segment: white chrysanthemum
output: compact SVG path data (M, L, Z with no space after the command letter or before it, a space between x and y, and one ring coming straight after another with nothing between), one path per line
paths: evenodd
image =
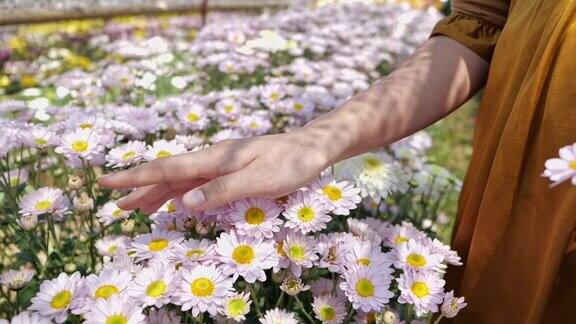
M9 270L3 271L0 275L0 283L6 287L11 290L19 290L26 286L30 281L36 274L36 270L25 268L18 270Z
M23 215L35 215L48 214L62 216L68 209L69 201L63 194L62 189L43 187L27 194L21 199L19 205L20 209L19 213Z
M264 241L260 238L256 238L239 236L233 231L228 234L223 232L217 240L216 252L220 255L220 260L223 264L220 267L225 275L232 275L234 279L241 275L248 283L254 283L256 280L261 281L266 281L266 275L264 270L272 268L278 265L279 259L277 255L272 241Z
M145 321L146 324L156 324L177 323L181 323L181 316L177 314L174 310L170 311L165 308L155 309L157 308L152 307L149 311L148 315Z
M160 262L154 262L147 267L141 270L135 277L127 291L139 304L146 306L154 306L159 308L166 304L170 303L172 294L174 293L179 284L174 267L168 263L159 261Z
M109 225L116 221L126 219L129 217L132 211L127 211L120 209L114 201L109 201L102 206L96 213L97 219L105 226Z
M312 308L315 314L317 319L323 323L330 324L339 324L343 322L347 314L345 306L345 302L341 299L337 297L329 296L319 296L314 298L314 300L312 304Z
M102 299L106 300L115 295L119 295L123 294L130 283L132 279L132 274L126 271L111 271L103 270L98 275L94 274L91 274L85 278L85 283L82 296L79 294L73 301L71 306L73 314L84 314L90 311L95 300Z
M3 173L5 177L8 181L10 186L13 187L17 187L28 182L29 178L29 174L27 170L23 168L19 168L21 169L14 169L8 172Z
M143 265L135 262L134 258L129 255L127 251L120 250L112 257L112 261L104 263L102 271L127 271L133 275L139 272L143 267Z
M340 291L336 284L334 280L326 278L320 278L310 283L312 295L315 297L324 296L322 295L334 296Z
M443 255L432 253L430 248L421 244L414 240L410 240L405 244L398 246L393 250L392 255L394 259L394 264L396 268L405 270L412 269L419 271L425 270L438 271L443 267L442 261L444 260Z
M376 200L385 199L393 192L402 192L407 189L408 177L402 167L391 162L390 156L383 152L366 153L341 162L335 165L336 174L338 179L344 179L354 181L356 185L361 191L362 197L370 197Z
M131 251L135 252L136 258L142 260L154 258L167 258L173 253L173 249L183 240L183 234L179 232L171 232L156 230L152 230L151 233L142 234L135 237L133 242Z
M548 159L545 163L546 170L544 171L543 176L549 178L553 182L553 186L557 185L571 178L572 185L576 185L576 143L573 144L565 146L559 149L559 158L554 158Z
M108 299L99 299L91 304L90 310L82 316L84 316L86 324L114 324L118 323L125 324L143 324L145 319L142 308L138 307L133 301L131 301L127 295L115 295Z
M314 192L308 191L297 191L289 196L283 215L285 216L287 220L284 226L301 232L302 234L306 234L310 232L316 232L326 228L328 222L330 222L332 218L329 214L329 209L327 205L319 195Z
M296 318L294 313L286 311L281 309L275 308L276 309L271 309L266 312L263 317L259 319L261 324L279 324L277 323L286 324L297 324L299 323Z
M362 267L372 267L379 268L390 267L392 263L387 254L382 252L379 244L374 244L373 242L360 240L357 239L350 243L350 249L346 256L347 265L353 264Z
M193 104L186 105L185 109L181 109L180 113L180 117L184 124L186 128L193 130L202 130L206 128L209 124L209 120L207 112L205 108L198 104L192 103Z
M411 239L418 241L420 241L425 237L424 233L420 231L410 223L405 222L400 225L395 225L389 227L386 234L382 237L384 245L393 248L408 242Z
M193 267L200 264L205 265L209 265L217 262L216 257L216 245L211 241L207 239L198 240L194 239L190 239L182 242L174 248L169 259L176 263L180 263L187 267Z
M216 103L215 107L218 114L219 118L232 119L237 116L238 116L241 111L241 104L237 101L233 99L229 98L224 98Z
M127 143L114 148L109 151L105 158L108 163L106 165L109 167L116 168L128 166L142 160L146 151L146 143L141 141L131 141Z
M241 293L235 293L229 296L224 300L223 305L223 313L227 318L232 319L236 321L242 321L246 320L245 315L249 313L250 311L251 300L249 298L249 294L243 292Z
M440 279L437 273L429 271L417 271L408 269L396 279L400 293L398 300L399 303L406 303L414 305L416 314L420 316L428 312L438 312L438 307L443 301L443 289L445 282L444 280Z
M264 102L268 104L274 104L281 100L286 94L285 90L282 85L276 84L272 84L274 85L269 85L262 87L261 97Z
M331 175L325 175L313 181L310 185L310 189L322 196L329 205L332 212L337 215L349 215L351 210L356 208L357 204L361 203L360 189L356 188L351 184L348 181L336 182Z
M279 268L289 268L294 275L294 276L299 277L302 272L302 268L311 268L314 262L318 259L317 252L316 243L313 237L310 237L297 233L292 232L287 234L285 238L277 244L283 257L280 261L279 265L274 269L275 273Z
M349 241L353 239L353 236L349 234L346 236L337 235L333 232L328 234L321 234L317 239L317 249L320 255L318 262L318 266L322 268L326 268L331 272L340 273L344 270L344 266L346 262L346 256L351 248Z
M63 154L68 158L72 159L77 158L81 158L85 160L90 160L101 154L102 146L99 142L100 140L100 132L89 128L85 129L80 128L72 132L64 134L61 138L60 145L54 150L58 153Z
M232 278L224 275L221 271L213 266L206 266L200 265L192 269L184 269L180 272L182 280L177 293L178 303L182 306L182 310L185 311L192 309L192 315L195 317L202 313L207 311L211 316L215 316L221 308L224 301L231 293L233 282Z
M231 203L228 208L227 218L228 222L236 228L238 234L243 235L253 236L258 238L263 236L267 238L272 238L274 233L279 231L283 222L278 217L282 210L277 204L275 200L262 198L249 198L236 201Z
M123 253L127 250L130 245L130 239L126 236L122 235L118 236L112 235L108 235L96 241L95 246L99 254L103 256L112 256L118 253Z
M42 317L39 313L26 311L24 311L19 314L13 317L10 321L11 322L6 321L4 322L1 318L0 320L0 324L49 324L54 323L48 318Z
M450 246L443 243L436 238L432 239L427 237L422 240L422 244L430 248L430 252L436 254L442 255L444 259L443 261L449 264L458 266L462 265L461 259L456 251L452 250Z
M360 309L365 312L373 311L381 311L384 306L394 295L390 290L390 286L392 278L392 270L387 267L379 269L374 267L364 267L351 265L344 274L344 282L340 283L340 287L345 293L348 299L352 304L355 309Z
M41 127L35 127L30 130L22 132L21 136L23 143L27 146L41 149L50 146L56 145L59 142L55 133L45 128Z
M83 282L79 272L76 272L69 276L65 273L61 273L58 277L51 280L45 280L40 286L39 291L31 301L32 304L29 308L29 310L36 311L43 316L51 319L58 323L63 323L67 318L71 303L75 296L82 288Z
M187 152L184 145L179 143L175 141L167 141L162 139L154 142L151 146L149 145L145 154L144 155L144 160L151 161L158 158L163 158Z
M349 232L353 234L353 235L362 239L371 241L379 243L381 242L381 238L379 234L374 230L376 229L372 227L362 219L350 218L346 218L346 224Z
M155 230L170 231L180 231L185 232L186 230L185 224L186 218L180 214L175 212L174 213L170 213L166 211L158 211L149 217L153 222L150 227Z
M263 114L255 113L250 114L252 115L245 115L240 117L238 124L241 126L243 131L249 134L254 135L262 135L269 131L272 126L269 117Z

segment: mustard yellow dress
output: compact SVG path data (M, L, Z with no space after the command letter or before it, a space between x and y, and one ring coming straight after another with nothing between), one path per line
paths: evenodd
M459 212L452 245L463 256L464 267L448 269L447 287L466 297L469 306L452 322L469 324L484 323L495 324L576 323L576 244L574 234L576 218L576 187L567 182L549 189L549 181L541 176L546 159L558 156L558 148L576 142L576 0L456 0L453 5L453 12L436 26L433 35L445 35L463 44L490 62L490 70L476 124L473 147L473 154L459 203Z

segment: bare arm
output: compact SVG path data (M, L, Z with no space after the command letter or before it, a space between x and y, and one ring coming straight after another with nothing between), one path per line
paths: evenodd
M183 202L190 207L203 210L216 207L237 199L260 196L274 198L287 194L304 185L328 166L343 159L380 147L409 135L439 120L463 103L484 85L488 69L488 63L466 47L446 37L440 36L429 40L390 75L376 83L368 90L351 99L337 109L309 123L305 127L289 133L220 142L204 150L156 160L125 171L103 177L99 181L100 185L110 188L140 188L118 202L119 207L125 209L139 208L148 213L155 212L166 200L183 195Z

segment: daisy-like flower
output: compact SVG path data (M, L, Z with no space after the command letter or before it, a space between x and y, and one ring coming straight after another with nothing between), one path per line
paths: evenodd
M225 298L223 304L223 313L226 317L235 321L243 321L247 318L244 316L250 312L251 301L249 298L249 294L244 292L240 293L234 293Z
M400 225L396 225L389 227L387 233L383 237L383 245L393 248L406 243L411 239L418 241L421 241L425 235L410 223L405 222Z
M36 311L43 316L51 319L58 323L63 323L67 318L71 303L77 294L82 288L82 279L79 272L76 272L69 276L65 273L61 273L58 277L51 280L45 280L40 286L39 291L31 301L32 305L28 309L32 311Z
M216 247L216 251L220 256L220 261L223 263L222 270L225 275L232 275L235 280L240 275L249 283L253 283L257 280L260 281L266 281L266 275L264 270L272 268L278 265L279 259L274 248L272 241L264 241L260 238L256 238L239 236L232 230L229 234L223 232L217 240Z
M126 289L131 282L132 278L132 274L127 271L111 271L103 270L98 275L92 274L86 277L83 294L74 299L71 306L73 313L79 315L84 314L90 311L95 300L102 299L106 300L115 295L123 295Z
M321 234L317 240L317 249L320 255L318 262L318 266L322 268L326 268L331 272L340 273L344 270L344 266L346 262L346 256L351 248L351 246L348 242L355 238L346 232L345 235L337 235L333 232L328 234Z
M120 209L114 201L109 201L102 206L96 213L97 219L105 226L109 225L116 221L126 219L129 217L132 211L127 211Z
M314 105L311 101L301 98L296 98L292 99L285 100L282 104L286 113L303 117L304 119L308 119L312 117L314 110Z
M271 309L266 312L263 317L259 319L261 324L276 324L280 323L285 324L297 324L299 323L296 318L294 313L282 309L274 308L276 309Z
M128 166L132 164L137 162L143 158L146 151L146 144L141 141L130 141L130 142L114 148L109 151L105 158L108 163L107 164L108 167L116 168Z
M206 109L202 106L195 103L185 105L185 109L180 110L180 115L186 128L193 130L202 130L206 128L209 124L209 120Z
M437 273L429 271L417 271L410 269L408 269L396 279L400 293L398 300L399 303L406 303L414 305L416 314L420 316L428 312L438 312L438 304L442 304L444 295L443 290L445 281L439 278Z
M174 311L170 311L165 308L155 309L157 308L151 307L145 322L147 324L156 324L177 323L181 323L181 316Z
M277 269L275 267L275 272L280 268L289 268L294 275L294 276L299 277L302 272L302 268L311 268L314 262L318 259L315 239L298 233L288 233L284 239L278 243L278 249L283 257L280 262Z
M23 169L15 169L8 172L5 172L4 175L8 181L10 186L12 187L16 187L20 185L28 182L29 178L29 174L27 170L22 168Z
M231 119L237 117L241 110L241 104L237 101L233 99L229 98L225 98L217 102L215 107L219 117L223 117L227 119Z
M545 163L546 170L544 171L543 176L549 178L553 182L552 186L555 186L571 178L572 185L576 185L576 143L573 144L565 146L559 149L559 158L554 158L548 159Z
M145 306L154 306L159 308L171 301L171 296L179 284L174 267L166 262L159 261L153 263L139 272L137 273L128 290L129 295L141 304Z
M453 318L458 314L460 310L467 306L467 304L464 297L460 297L458 298L454 297L454 291L450 291L444 295L443 304L442 302L441 309L442 315L447 318Z
M187 152L184 145L179 143L175 141L167 141L162 139L154 142L151 146L149 145L145 154L144 155L144 160L151 161L158 158L163 158Z
M312 295L317 297L320 296L326 295L331 296L335 295L335 293L337 290L334 280L326 278L320 278L310 283ZM339 292L339 287L338 290Z
M316 232L326 228L326 224L331 221L332 218L329 214L329 208L322 198L317 194L315 192L299 190L289 196L283 215L286 217L287 221L284 226L301 232L302 234L306 234L310 232Z
M184 269L180 271L182 280L180 284L178 292L176 294L183 311L187 311L192 309L192 315L195 317L202 313L207 311L212 316L216 316L224 301L231 293L233 282L232 278L224 275L221 271L212 265L208 266L200 265L192 269Z
M285 277L280 286L280 289L285 292L289 295L291 296L295 296L299 294L300 292L309 290L310 286L303 283L301 279L301 278L293 276L294 275L289 274L289 275Z
M10 321L11 322L6 321L4 322L1 318L0 320L0 324L49 324L54 323L48 318L42 317L41 315L35 312L32 312L24 311L19 314L13 317Z
M249 198L240 200L233 202L229 205L227 216L228 222L236 228L238 234L242 235L253 236L257 238L263 237L272 238L274 233L279 231L283 221L278 218L282 210L275 200L262 198Z
M55 133L45 128L41 127L35 127L31 129L21 133L21 137L23 142L26 146L41 149L50 146L56 145L59 142Z
M209 265L215 263L216 245L211 241L207 239L198 240L194 239L190 239L182 242L176 246L171 253L170 260L188 267L193 267L200 264L205 265Z
M102 271L126 271L133 275L139 272L143 267L143 265L135 262L134 258L129 255L127 251L123 250L119 250L114 256L113 254L112 261L104 263Z
M310 189L318 194L325 199L325 200L329 205L332 212L337 215L349 215L351 210L356 208L357 204L361 202L362 198L360 196L360 189L356 188L351 184L348 181L336 182L331 175L325 175L313 181L310 185Z
M360 240L355 240L350 244L351 248L346 256L347 265L353 264L362 267L374 267L379 268L390 267L392 263L386 254L382 252L379 244L374 244L373 242Z
M364 267L352 265L344 274L344 282L340 283L340 287L345 293L348 299L352 304L355 309L360 309L364 312L375 311L381 311L384 305L388 303L393 294L390 290L390 286L392 278L392 270L388 267L379 269L375 267Z
M407 244L403 244L394 249L392 253L395 267L399 269L413 269L419 271L423 270L438 271L442 268L444 257L439 254L432 253L429 247L427 247L414 240L409 240Z
M126 251L130 245L130 238L122 235L118 236L110 235L96 241L95 246L99 254L103 256L108 256L110 257L118 253Z
M21 289L27 285L36 273L33 269L23 268L19 270L6 270L0 274L0 283L8 288L8 289L16 291Z
M261 97L263 101L269 105L273 105L280 101L286 94L285 90L282 85L277 84L273 84L275 85L269 85L262 88Z
M312 308L314 312L317 319L323 323L330 324L339 324L343 322L346 315L346 310L345 306L344 301L337 297L329 296L323 296L315 297L312 304Z
M103 146L99 143L100 139L99 131L88 128L84 129L80 128L72 132L64 134L61 138L60 145L54 150L58 153L63 154L69 159L80 158L87 160L92 159L100 155Z
M133 301L131 301L127 295L115 295L108 299L100 299L94 302L87 313L83 315L86 321L83 323L90 324L112 323L133 324L140 324L144 323L145 317L142 308L138 307Z
M346 221L347 227L349 232L355 236L364 240L367 240L379 243L381 242L381 238L374 228L364 221L364 220L352 218L347 218Z
M443 261L449 264L458 266L462 265L461 259L456 251L452 250L450 246L443 243L436 238L432 239L427 237L422 240L422 244L430 248L430 253L438 254L443 256Z
M272 126L268 116L258 113L252 113L254 114L241 116L238 122L244 131L251 135L261 135L266 133Z
M35 215L48 214L62 216L68 209L69 201L63 194L62 189L43 187L25 195L21 200L19 205L20 209L19 213L23 215Z
M159 211L150 216L154 223L152 225L152 229L168 231L186 231L185 226L185 220L187 219L180 214L175 212L171 213L164 211Z
M164 258L168 257L172 254L174 249L183 239L183 234L179 232L170 232L158 230L152 230L151 233L142 234L135 237L133 242L131 251L134 252L137 259L143 260L155 258Z

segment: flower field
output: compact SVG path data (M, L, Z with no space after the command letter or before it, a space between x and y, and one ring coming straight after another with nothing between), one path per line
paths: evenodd
M203 213L186 209L176 196L151 215L118 209L116 202L128 192L98 187L98 176L170 156L202 150L223 140L292 131L337 106L389 72L427 38L441 15L435 10L423 11L397 5L335 4L313 9L293 8L259 17L245 14L216 14L210 23L200 30L198 17L183 15L141 19L128 18L109 21L75 22L3 32L8 48L0 53L2 63L0 111L0 189L0 319L1 323L288 323L427 323L434 313L453 318L466 303L444 289L443 274L447 265L461 265L459 255L437 238L437 227L447 221L441 210L460 188L460 180L427 158L433 141L427 133L420 132L379 150L336 163L300 190L280 199L248 198Z

